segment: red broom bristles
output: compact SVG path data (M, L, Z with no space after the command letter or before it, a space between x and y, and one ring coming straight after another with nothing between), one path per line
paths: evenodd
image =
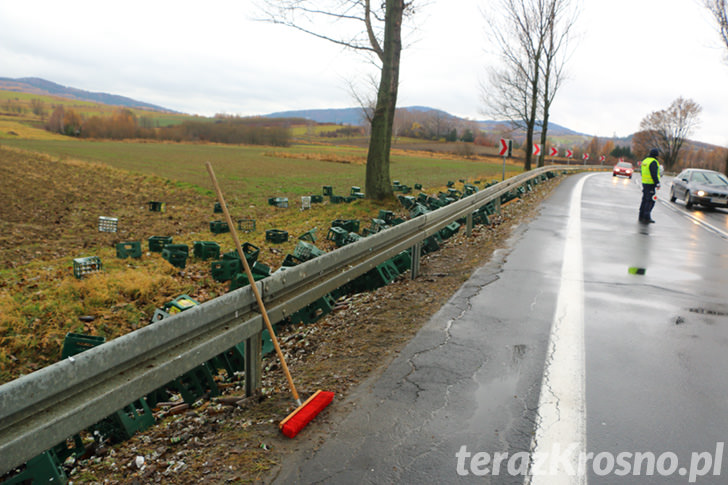
M294 437L330 403L332 402L334 396L334 392L318 390L305 402L282 421L279 426L283 434L290 438Z

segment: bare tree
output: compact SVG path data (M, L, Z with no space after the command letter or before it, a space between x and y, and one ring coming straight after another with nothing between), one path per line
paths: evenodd
M547 32L544 44L544 59L542 76L543 80L542 105L543 113L541 127L541 146L546 147L550 109L557 93L564 79L564 68L568 57L566 51L571 31L576 22L577 13L571 9L570 0L550 0L546 6L546 15L547 21L546 26ZM545 147L541 152L538 164L539 168L544 166L545 154Z
M374 4L369 0L264 0L267 21L287 26L347 48L373 55L380 70L380 75L375 105L371 114L371 131L367 161L365 188L366 196L379 201L393 195L390 174L390 155L393 125L398 92L400 61L402 46L402 26L404 18L414 11L413 0L385 0Z
M705 5L713 15L718 25L719 32L722 40L728 50L728 3L724 0L703 0Z
M635 143L635 152L640 158L647 155L646 150L653 147L658 148L662 155L666 170L671 170L677 163L681 148L688 137L699 124L699 115L703 108L693 100L679 97L667 109L656 111L646 116L641 122L639 136L635 137L640 144Z
M565 58L564 52L571 28L575 21L575 16L568 17L570 0L500 0L491 18L487 18L491 33L492 41L500 50L500 64L490 69L489 85L481 87L482 97L487 112L526 130L525 157L525 170L530 170L535 127L539 124L539 108L543 114L541 143L545 145L550 106L562 81Z

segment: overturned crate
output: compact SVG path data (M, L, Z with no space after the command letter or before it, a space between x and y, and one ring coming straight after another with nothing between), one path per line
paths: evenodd
M297 258L303 261L307 261L314 258L324 254L326 252L318 248L314 245L310 243L303 241L299 241L296 246L294 250L293 255Z
M268 204L279 208L288 208L289 206L289 202L288 198L284 197L274 197L268 199Z

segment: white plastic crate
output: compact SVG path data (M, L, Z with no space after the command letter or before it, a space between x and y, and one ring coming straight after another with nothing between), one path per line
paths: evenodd
M117 232L118 226L118 218L114 218L110 217L100 216L98 220L98 230L101 232L110 232L114 233Z

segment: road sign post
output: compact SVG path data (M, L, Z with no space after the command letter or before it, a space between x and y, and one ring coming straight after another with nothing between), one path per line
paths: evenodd
M512 140L508 139L500 139L501 149L499 153L503 157L502 176L502 180L505 180L505 172L506 158L511 156L512 152Z
M554 156L555 158L558 154L558 148L556 147L551 147L550 154L552 158L551 163L554 164Z

